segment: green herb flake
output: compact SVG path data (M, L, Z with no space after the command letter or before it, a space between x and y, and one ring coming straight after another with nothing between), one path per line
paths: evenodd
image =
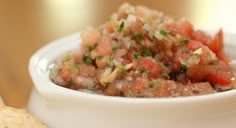
M66 57L65 55L64 61L67 62L71 60L72 59L71 56L67 55Z
M146 73L147 71L147 69L145 68L141 70L141 73Z
M94 60L89 57L85 55L83 55L83 61L88 64L93 64L94 62Z
M116 67L118 71L122 73L126 72L126 70L124 66L120 65L119 65Z
M189 51L185 49L180 50L183 52L181 53L189 53Z
M57 70L57 74L58 73L62 71L62 68L58 68Z
M165 63L164 66L166 67L170 67L170 64L169 63Z
M167 33L170 34L168 35L175 36L173 32L171 31Z
M169 74L165 73L163 75L164 80L165 79L170 79L170 78Z
M118 32L121 32L123 30L124 26L124 22L123 20L119 26Z
M73 83L72 79L70 78L67 82L68 85L72 85Z
M95 43L93 47L94 50L98 45L98 43Z
M109 87L111 83L109 82L105 82L104 85L105 83L105 88L108 88Z
M110 63L111 62L114 60L114 57L111 56L110 55L108 59Z
M166 34L168 33L164 30L160 30L160 34L164 36L168 35Z
M156 86L159 82L158 78L157 80L154 80L149 83L149 88L154 88L152 87Z
M189 43L189 39L187 38L185 38L181 41L185 44L188 44Z
M135 41L133 40L132 39L129 43L129 49L131 47L135 47L137 45Z
M87 51L90 52L92 51L92 47L88 45L89 46L86 46Z
M187 70L187 66L183 64L180 66L180 69L182 72L186 72Z
M152 52L147 49L143 49L143 53L142 51L143 56L152 56L153 55Z
M79 65L75 64L69 64L69 67L74 70L78 70L79 69Z
M138 33L134 36L139 40L137 41L141 41L143 39L143 35L140 33Z
M112 50L115 51L119 49L120 47L120 45L116 45L112 47Z
M101 56L97 56L96 59L101 60L103 58Z
M139 53L138 52L134 52L133 55L135 59L139 59L141 57Z

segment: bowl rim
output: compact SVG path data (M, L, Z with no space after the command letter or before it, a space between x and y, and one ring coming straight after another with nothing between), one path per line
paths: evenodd
M46 76L38 72L37 69L39 65L38 62L45 56L45 52L48 53L53 49L57 48L60 44L61 45L70 40L81 40L80 37L80 33L75 33L70 35L69 35L46 44L37 50L31 57L29 63L28 70L29 68L29 73L36 89L43 96L48 97L50 93L55 93L54 98L60 95L62 95L66 97L72 97L70 96L81 98L83 98L87 100L92 100L108 102L124 103L129 104L154 104L152 103L161 104L180 104L184 103L203 102L208 102L212 100L222 100L226 99L230 97L236 97L236 89L228 91L218 93L203 95L198 96L176 97L153 98L137 98L127 97L109 96L96 94L92 94L84 92L74 90L62 87L55 84ZM224 32L225 35L235 35L236 38L236 34ZM206 30L206 32L211 32L212 34L213 30ZM62 54L66 52L67 51L62 51ZM49 66L47 63L47 67ZM47 90L45 88L46 86Z

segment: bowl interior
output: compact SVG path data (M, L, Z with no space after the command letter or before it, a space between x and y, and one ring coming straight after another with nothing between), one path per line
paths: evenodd
M102 101L106 102L108 101L116 103L124 103L131 104L129 103L148 104L154 104L152 103L160 104L164 103L173 104L177 104L199 102L205 102L211 100L224 99L228 97L236 96L236 90L233 90L209 95L197 96L188 97L170 98L132 98L116 97L99 95L86 93L73 90L61 87L54 84L49 78L49 73L50 69L53 65L54 60L66 52L80 48L81 38L79 32L74 34L66 37L52 42L40 49L32 56L30 60L29 67L30 74L34 83L35 87L39 93L43 96L50 98L50 97L58 100L67 99L72 99L69 97L91 99L96 99L96 101ZM232 41L236 41L236 35L229 33L225 33L225 51L227 55L234 59L236 58L236 55L234 51L236 44ZM212 30L207 32L212 33ZM235 63L235 61L232 62Z

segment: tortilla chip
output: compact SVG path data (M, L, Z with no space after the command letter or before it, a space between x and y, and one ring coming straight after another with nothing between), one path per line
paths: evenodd
M0 108L0 128L49 128L44 124L42 123L37 119L29 114L24 110L16 109L11 107L3 106L1 107Z

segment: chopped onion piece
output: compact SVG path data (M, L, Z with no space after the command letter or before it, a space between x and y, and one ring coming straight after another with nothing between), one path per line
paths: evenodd
M131 14L129 14L127 18L127 22L131 23L135 23L136 21L136 16L135 16Z
M199 48L192 53L196 55L201 55L202 53L202 48L201 47Z
M161 40L165 37L159 32L161 31L156 31L154 35L158 40Z

